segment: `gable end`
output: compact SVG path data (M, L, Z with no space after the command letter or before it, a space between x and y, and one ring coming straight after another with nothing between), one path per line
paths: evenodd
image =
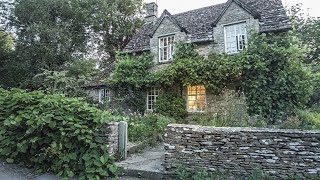
M216 27L217 24L221 19L233 2L237 4L240 7L250 14L256 19L260 19L261 17L261 15L246 5L246 3L245 3L240 0L228 0L228 1L222 11L217 18L212 25L214 27Z
M182 32L188 33L188 32L185 28L181 26L179 22L166 10L165 9L163 13L154 27L153 31L151 31L153 32L149 35L151 39L159 27L162 23L163 21L166 17L170 19L170 21L172 21L180 30Z

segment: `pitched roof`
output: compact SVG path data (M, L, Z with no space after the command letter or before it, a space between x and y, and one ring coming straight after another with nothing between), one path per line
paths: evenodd
M181 25L180 25L179 21L177 21L175 17L170 14L169 11L165 10L164 11L161 16L153 27L153 29L150 35L150 37L152 37L158 28L161 24L163 20L167 17L177 26L181 29L180 30L185 32L188 33L188 31Z
M213 41L213 27L219 20L232 2L238 3L237 4L251 14L256 18L259 18L260 26L260 32L264 32L285 31L291 29L290 22L282 3L281 0L229 0L228 2L185 12L173 15L166 11L162 15L155 24L151 23L146 24L134 35L132 39L124 49L123 52L137 52L146 51L150 50L150 39L149 35L152 35L163 19L164 14L166 14L181 28L186 32L191 42Z

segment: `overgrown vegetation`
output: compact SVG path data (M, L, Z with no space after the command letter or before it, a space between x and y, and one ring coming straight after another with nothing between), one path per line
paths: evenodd
M52 171L63 177L70 178L78 174L81 179L98 179L109 176L116 176L118 173L118 169L114 164L114 158L109 156L102 132L106 123L116 120L108 112L104 112L93 107L81 99L67 98L61 95L47 95L41 92L26 92L21 90L15 89L8 91L0 89L0 156L5 158L8 163L18 163L22 165L37 169L43 172Z
M312 91L310 71L303 63L305 50L301 43L293 36L289 33L274 35L256 35L251 38L248 49L244 54L245 60L243 73L244 79L243 84L245 89L244 91L246 96L250 114L258 114L270 120L270 123L275 124L277 120L285 120L286 116L291 115L296 108L302 108L308 101Z
M212 54L206 58L198 54L192 44L177 44L173 63L169 66L163 69L154 71L150 71L153 58L146 54L139 56L123 56L125 59L120 59L116 65L115 76L111 78L110 82L116 87L120 87L127 84L142 91L146 89L145 87L158 86L163 87L172 91L173 84L185 86L203 84L206 88L208 93L220 95L231 85L237 82L241 84L244 89L249 116L259 116L269 120L267 124L276 124L278 120L285 120L287 116L292 115L297 108L302 108L308 101L312 91L310 71L303 63L305 48L291 33L283 33L275 35L271 34L260 34L254 33L251 37L249 46L246 51L235 55L217 54ZM166 111L159 112L165 115L173 115L172 111L166 109ZM181 101L168 107L180 106ZM179 112L176 108L174 111Z
M267 120L259 116L250 116L247 111L246 98L242 93L237 93L231 90L226 90L213 102L213 104L207 105L211 107L207 112L193 115L190 116L187 123L191 124L195 124L204 126L227 127L267 127Z
M100 65L101 69L112 67L115 57L116 51L121 50L128 42L136 31L142 24L141 18L142 0L111 0L107 1L103 0L86 0L82 1L74 0L8 0L0 3L0 31L14 32L15 36L15 42L13 52L5 60L6 71L0 71L0 77L6 77L5 81L0 81L1 87L15 87L30 88L32 78L44 69L51 71L64 71L66 64L72 63L88 57L94 57L96 62ZM2 38L0 34L0 42Z
M158 96L157 100L155 103L155 111L153 112L169 117L171 117L178 121L181 120L183 120L187 115L186 106L186 102L178 93L170 92L165 92Z
M165 129L166 128L168 124L173 123L176 121L174 119L159 115L153 114L148 114L150 115L142 116L133 116L129 117L128 124L128 131L129 141L132 142L137 142L148 141L148 143L154 144L160 141L163 141L163 137Z
M176 171L176 178L174 179L181 180L189 179L192 180L222 180L220 179L227 180L238 179L257 180L269 180L273 179L259 167L255 167L250 174L246 177L233 174L229 172L218 172L220 171L212 172L208 171L202 168L192 169L188 169L180 165L179 165Z

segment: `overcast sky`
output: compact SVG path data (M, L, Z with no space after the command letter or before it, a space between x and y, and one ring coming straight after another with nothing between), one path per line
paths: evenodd
M149 0L145 0L145 2L155 2L157 1L157 3L159 7L159 17L165 8L166 9L171 13L174 14L194 9L212 5L226 2L228 0ZM290 6L294 5L298 3L303 3L303 8L309 12L311 16L318 17L320 17L320 1L318 0L282 0L285 6Z

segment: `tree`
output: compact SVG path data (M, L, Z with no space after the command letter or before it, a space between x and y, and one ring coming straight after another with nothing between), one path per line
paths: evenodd
M140 11L142 1L130 0L114 0L110 1L102 0L87 0L83 1L75 0L16 0L14 4L14 9L11 10L11 14L7 20L17 36L15 51L15 56L12 60L11 71L18 75L15 77L16 83L9 86L21 86L28 87L32 78L42 70L40 69L46 69L50 71L58 71L63 70L64 65L85 57L93 53L89 46L93 46L99 48L109 54L108 56L112 57L116 50L120 50L135 31L139 24L140 20L136 14ZM110 58L106 61L114 60Z
M293 29L294 34L305 44L309 47L310 51L311 52L308 52L306 57L305 60L306 63L319 63L320 61L320 30L319 32L320 26L320 18L311 17L307 12L303 11L302 6L302 4L298 4L296 5L291 7L288 12L292 23Z
M12 78L8 77L10 76L10 72L8 70L8 65L10 62L10 60L12 55L14 44L14 40L13 36L9 33L2 31L0 31L0 86L3 86L9 82Z
M116 53L117 51L122 50L131 39L131 38L136 31L142 24L141 16L142 4L143 0L111 0L107 1L103 0L94 0L98 3L95 4L96 13L92 15L94 16L93 21L92 27L94 34L97 34L103 38L96 39L96 44L100 44L99 49L107 54L109 58L105 59L101 62L101 66L104 68L115 61Z
M304 48L297 38L296 38L289 33L282 33L284 34L273 35L275 34L261 35L257 34L251 37L248 49L244 54L245 59L244 64L243 74L245 78L244 81L245 92L249 109L249 113L254 115L257 114L271 120L270 124L274 124L278 120L285 119L287 115L290 115L296 108L300 108L305 106L312 92L312 88L310 85L311 79L309 69L305 67L303 63L304 57Z

